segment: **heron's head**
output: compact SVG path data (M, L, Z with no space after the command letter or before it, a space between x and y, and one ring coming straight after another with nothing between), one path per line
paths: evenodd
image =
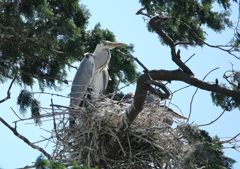
M124 43L112 42L105 40L104 40L100 41L100 42L97 46L95 50L96 51L100 51L104 49L106 49L110 50L115 48L116 47L124 45Z
M185 117L181 115L180 115L172 110L172 109L164 105L160 105L159 108L161 110L165 112L168 117L182 119L189 119Z

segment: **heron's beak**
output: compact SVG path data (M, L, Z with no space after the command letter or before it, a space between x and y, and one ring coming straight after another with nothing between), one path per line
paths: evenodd
M116 47L124 45L124 43L112 42L111 41L108 45L110 49L112 49Z
M180 119L189 119L187 118L176 113L175 112L173 116Z

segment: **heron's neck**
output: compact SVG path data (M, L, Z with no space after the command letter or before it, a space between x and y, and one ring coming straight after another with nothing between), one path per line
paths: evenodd
M111 57L111 54L109 49L105 49L101 50L95 50L95 52L93 54L95 64L96 68L97 69L101 67L104 68L102 67L107 67Z

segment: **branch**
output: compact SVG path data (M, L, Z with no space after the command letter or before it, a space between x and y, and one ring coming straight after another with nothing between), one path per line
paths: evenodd
M190 110L188 118L186 123L188 123L189 120L191 115L192 110L192 106L193 100L199 88L196 88L196 89L192 97L190 104ZM218 69L220 69L218 68L220 67L216 68L207 73L207 75L204 75L206 76L202 79L205 80L205 78L212 72ZM217 85L218 85L218 84L217 83Z
M231 55L238 59L240 59L240 57L237 56L232 53L231 49L232 47L233 46L229 46L231 47L229 50L219 47L222 45L211 45L206 42L200 38L198 36L192 29L191 27L184 22L182 21L178 21L188 29L190 30L192 34L196 37L198 41L200 41L206 45L213 48L217 48L223 51L227 52ZM225 47L227 47L226 45Z
M218 116L220 117L218 117L214 120L209 123L200 125L198 125L199 127L202 126L206 126L211 124L215 122L225 113L226 109L224 109L224 111Z
M0 121L13 132L16 136L22 140L27 144L33 148L38 150L44 154L48 159L48 160L52 160L51 159L50 153L49 155L45 150L40 147L37 146L32 143L25 137L19 134L16 129L12 127L4 120L0 117Z
M149 89L148 89L150 93L155 94L153 95L158 95L162 100L167 99L169 98L170 94L170 93L166 87L165 85L160 82L157 82L152 80L148 80L144 83L148 84L152 84L156 86L157 86L162 89L165 93L163 93L159 90L154 88L151 86L149 86Z
M183 72L184 71L178 70L171 71L163 70L151 70L153 71L149 71L150 78L151 76L153 80L161 80L170 81L174 80L178 81L182 81L191 85L199 88L204 90L211 91L228 96L238 98L240 98L240 91L236 90L227 89L227 88L219 86L215 84L211 84L198 79L191 75ZM129 108L125 111L121 124L119 124L118 133L117 133L119 140L121 140L125 139L126 133L125 131L130 127L134 120L142 110L147 93L148 90L150 85L145 82L149 79L147 74L144 74L139 77L137 81L137 85L133 102ZM109 152L107 152L108 156L111 156L116 153L116 152L119 148L119 143L113 140L113 142L112 147L109 148Z
M240 133L238 134L232 138L228 140L223 141L219 141L219 143L224 144L224 143L228 143L233 140L237 138L240 134Z
M165 33L160 29L156 23L156 21L164 22L165 21L171 18L171 17L162 16L158 15L155 16L150 19L149 24L154 31L170 46L171 50L172 60L186 73L193 75L193 72L181 61L180 56L180 49L176 54L176 45L172 39Z
M17 78L18 70L17 68L15 76L11 82L11 83L8 89L6 98L5 98L1 100L0 99L0 103L1 103L11 98L10 96L11 96L10 90L11 90L12 85L16 79Z
M134 60L143 68L145 73L148 73L149 71L137 58L126 54L122 52L118 49L116 51L120 54L126 57L130 58Z
M158 80L173 81L171 80L181 81L191 85L199 88L205 90L218 93L223 95L231 97L240 98L240 91L236 90L228 89L229 88L219 86L215 84L208 83L198 79L193 76L183 72L184 71L178 70L169 71L167 70L153 70L149 72L149 73L153 80Z

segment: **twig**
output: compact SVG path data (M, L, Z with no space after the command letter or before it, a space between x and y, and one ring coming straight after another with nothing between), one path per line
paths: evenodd
M234 54L232 53L231 49L228 50L220 47L220 45L211 45L206 42L200 38L198 36L192 29L189 25L184 22L179 20L178 22L185 26L185 27L191 31L191 32L197 39L198 40L205 44L206 45L213 48L217 48L223 51L227 52L231 55L238 59L240 59L240 57L238 57Z
M14 108L10 107L11 109L17 117L21 120L22 120L13 109Z
M45 150L40 147L37 146L32 143L25 137L19 134L16 129L12 127L4 120L0 117L0 121L14 133L18 138L22 140L27 144L33 148L38 150L44 154L48 159L48 160L52 160L51 159L50 153L49 155Z
M173 92L171 93L173 94L188 87L192 86L193 85L188 85L186 86L176 90Z
M198 125L199 127L202 126L206 126L211 124L215 122L225 113L226 109L224 109L224 111L219 115L221 116L219 116L214 120L209 123L200 125Z
M180 49L176 54L176 47L174 42L172 38L170 37L164 32L159 28L156 22L157 21L163 22L173 17L169 16L164 16L156 15L150 19L149 24L154 31L163 39L164 39L171 49L171 53L172 59L185 73L192 75L194 75L190 68L183 63L180 58Z
M240 133L238 134L232 138L228 140L223 141L219 141L219 143L224 144L224 143L228 143L236 138L240 135Z
M32 166L26 166L22 168L15 168L18 169L24 169L35 168L37 166L34 165Z
M194 55L195 57L195 53L189 57L184 63L185 65Z
M57 139L61 140L61 139L58 134L56 125L55 114L53 106L54 104L53 105L53 101L51 98L52 111L53 115L53 119L54 131L56 135Z
M190 106L190 110L188 118L186 122L187 124L189 120L191 115L192 110L192 106L193 100L199 88L197 88L194 93L191 99ZM208 73L207 73L203 79L203 82L207 76L212 72L220 68L218 67L212 70Z
M118 90L119 92L119 87L121 80L122 82L123 74L120 72L118 75L119 79L113 93L112 94L111 100L112 98L112 101L115 96L117 92Z
M136 61L144 70L145 73L148 73L149 71L137 58L126 54L122 52L118 49L116 51L120 54L127 57L132 59Z
M17 67L15 76L11 82L7 92L7 97L1 100L0 99L0 103L1 103L11 98L10 95L12 94L10 92L12 85L16 79L17 77L18 72L18 68Z

